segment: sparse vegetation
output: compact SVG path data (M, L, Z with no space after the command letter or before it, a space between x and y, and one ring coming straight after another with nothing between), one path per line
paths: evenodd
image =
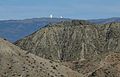
M0 57L0 77L56 77L58 76L58 72L59 72L67 77L67 73L68 74L72 72L76 74L75 75L79 77L79 74L64 66L54 62L50 62L50 61L39 57L29 53L29 54L24 53L27 51L24 51L16 46L0 38L0 55L3 55L1 56ZM62 70L56 70L56 64L58 68L59 67ZM51 67L52 66L54 67ZM65 70L66 69L68 70ZM64 71L66 72L63 72Z
M71 68L71 69L83 74L88 74L92 71L97 70L95 69L99 68L100 63L109 53L114 52L118 52L120 51L120 47L119 43L120 39L120 23L116 23L100 24L92 24L86 21L74 20L70 20L72 21L66 21L49 25L45 27L40 29L36 32L26 37L25 38L15 42L15 44L21 48L30 52L40 57L42 57L46 59L50 59L52 61L48 61L51 63L56 62L62 63L60 64L66 65ZM56 66L51 68L55 69L59 69ZM35 50L32 50L33 49ZM77 63L74 63L75 62Z

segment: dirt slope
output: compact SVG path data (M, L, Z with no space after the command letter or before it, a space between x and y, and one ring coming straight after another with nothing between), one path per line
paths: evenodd
M0 77L82 77L81 75L76 72L75 72L68 68L58 63L56 63L52 61L41 58L34 55L26 52L27 51L24 51L18 47L2 39L0 39Z

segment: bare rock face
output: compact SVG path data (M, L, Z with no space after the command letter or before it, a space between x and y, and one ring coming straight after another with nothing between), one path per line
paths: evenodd
M37 55L38 56L52 60L57 61L62 61L62 63L73 69L78 71L84 74L86 74L90 72L92 72L97 69L100 64L101 60L105 58L106 55L112 51L116 52L120 52L120 23L113 23L101 25L95 25L89 24L84 22L84 23L78 20L73 20L71 21L63 22L51 25L49 25L46 27L42 28L34 33L22 39L15 42L16 45L23 49L28 51L29 54L29 52Z
M76 72L75 72L68 68L58 63L56 63L50 60L48 60L41 58L29 53L29 54L25 51L24 51L18 47L2 39L0 39L0 77L82 77L82 75L81 75Z

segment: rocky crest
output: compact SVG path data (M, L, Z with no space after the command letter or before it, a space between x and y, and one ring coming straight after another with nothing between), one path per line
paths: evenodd
M101 60L102 60L110 53L114 51L115 52L120 52L120 23L113 23L101 25L94 25L81 21L77 20L73 20L71 21L67 21L55 24L49 25L46 27L42 28L29 36L28 36L23 39L19 40L18 41L14 43L21 48L28 51L28 53L32 53L44 58L56 61L62 61L63 64L65 64L71 68L80 72L84 74L89 74L87 73L93 72L97 69L100 64Z

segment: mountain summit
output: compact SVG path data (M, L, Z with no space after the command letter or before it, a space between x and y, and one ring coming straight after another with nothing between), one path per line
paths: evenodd
M60 23L54 24L49 25L43 28L42 28L34 33L22 39L15 42L16 45L23 49L28 51L28 53L32 53L38 56L48 59L56 61L61 62L67 66L81 73L86 74L87 72L87 74L91 71L93 71L98 68L98 67L100 63L105 57L107 55L112 52L120 52L120 23L112 23L101 25L93 25L86 22L81 21L77 20L74 20L70 21L65 21Z

